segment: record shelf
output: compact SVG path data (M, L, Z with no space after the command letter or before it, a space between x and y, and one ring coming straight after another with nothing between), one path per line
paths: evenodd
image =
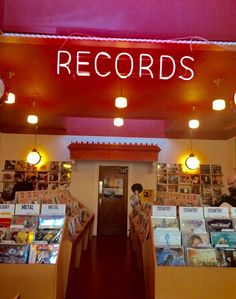
M70 267L78 267L80 261L81 251L87 249L89 238L91 237L94 218L94 215L91 215L83 227L83 229L71 242L68 237L68 217L67 215L63 230L58 256L56 264L0 264L0 299L6 299L13 298L17 293L21 294L23 299L64 299L66 296L67 284Z
M236 269L228 267L201 267L179 266L156 266L155 250L153 234L153 230L150 230L149 238L142 243L142 250L141 254L143 259L143 268L146 292L146 299L230 299L235 298L235 285Z

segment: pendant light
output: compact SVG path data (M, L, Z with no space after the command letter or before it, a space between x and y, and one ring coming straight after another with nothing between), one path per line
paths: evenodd
M194 154L192 148L192 131L189 133L191 133L190 146L190 153L188 157L186 158L185 163L186 167L191 170L194 170L198 168L200 163L200 162L196 156Z
M116 97L115 102L115 107L122 109L122 108L126 108L127 106L127 98L123 96L123 81L121 81L121 85L120 96Z
M11 79L15 74L13 72L9 72L8 77L9 75L9 82L7 87L6 96L5 103L8 104L14 104L15 102L15 95L12 91L10 87Z
M39 127L35 126L35 139L34 146L30 152L28 153L27 158L28 159L26 159L29 164L33 165L37 165L41 160L41 156L39 152L36 147L37 130L37 128Z
M114 126L119 127L123 126L124 124L124 119L123 118L117 117L118 118L114 118L113 122Z
M193 116L194 118L190 120L189 120L188 124L189 128L194 129L198 128L200 124L199 120L195 118L195 107L194 105L192 109L193 113Z
M220 111L225 109L226 107L226 103L224 99L220 98L218 98L219 94L219 86L221 82L221 79L217 79L213 82L216 84L217 98L213 100L212 105L212 109L216 111Z
M33 100L32 103L33 108L32 109L30 113L30 115L29 113L27 117L27 121L29 124L33 124L36 125L38 122L38 117L35 111L36 110L35 106L36 108L36 100Z

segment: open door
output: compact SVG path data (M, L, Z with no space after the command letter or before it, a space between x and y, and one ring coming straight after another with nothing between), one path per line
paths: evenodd
M127 207L128 185L128 167L118 166L99 166L99 183L98 206L98 235L127 235Z

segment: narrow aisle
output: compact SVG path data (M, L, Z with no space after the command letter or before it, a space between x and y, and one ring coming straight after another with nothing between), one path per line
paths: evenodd
M83 253L79 269L72 273L69 280L68 285L67 299L145 299L144 282L142 272L138 269L135 255L129 238L113 236L107 236L105 237L94 237L90 242L88 250Z

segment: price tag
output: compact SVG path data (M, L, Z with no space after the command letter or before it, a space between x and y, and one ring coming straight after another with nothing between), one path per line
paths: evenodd
M18 215L39 215L40 209L40 205L38 204L16 204L15 210L15 214Z
M0 204L0 214L14 214L15 206L15 204Z
M229 218L229 208L227 207L204 207L204 212L205 218Z
M42 204L41 213L43 215L65 215L66 209L66 205L64 204Z
M179 217L182 218L203 218L203 208L201 207L179 207Z
M172 217L176 217L177 215L176 210L176 206L160 206L154 205L156 206L152 206L152 216L155 217L161 217L165 218Z

